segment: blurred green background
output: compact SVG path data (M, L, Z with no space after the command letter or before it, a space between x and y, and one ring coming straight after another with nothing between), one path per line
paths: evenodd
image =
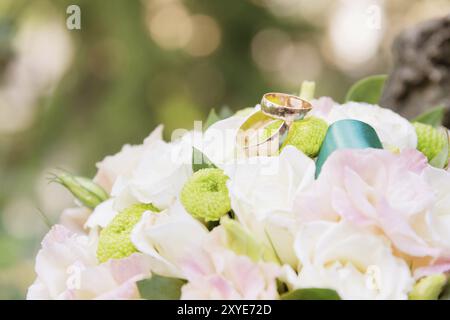
M377 0L207 0L109 0L52 0L0 0L0 299L23 299L27 288L34 279L33 261L43 236L48 229L42 218L42 213L55 223L62 209L74 205L71 196L59 186L48 184L46 178L52 169L60 167L82 175L91 176L95 173L95 163L108 154L116 153L124 143L140 143L158 123L164 123L166 138L174 128L192 128L194 120L203 120L210 108L228 107L234 110L256 105L263 93L270 91L298 92L302 80L314 80L317 84L317 95L328 95L340 101L351 83L365 75L389 72L390 46L395 35L408 26L450 10L450 1L446 0ZM66 9L73 3L81 8L81 30L68 30Z

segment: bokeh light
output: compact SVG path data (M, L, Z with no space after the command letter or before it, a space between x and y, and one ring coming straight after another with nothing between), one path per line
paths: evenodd
M337 66L345 70L363 67L370 59L376 55L382 40L384 27L384 17L383 8L380 1L367 0L355 1L341 0L335 11L331 14L328 30L328 35L331 43L332 59Z
M193 29L193 25L192 20L187 11L181 4L171 3L170 4L163 6L154 14L149 19L149 27L152 38L158 45L165 49L176 49L184 47L189 41L191 37Z
M202 56L206 56L210 54L215 51L218 47L220 43L221 39L221 33L220 28L217 23L213 18L206 15L193 15L191 19L193 30L192 34L188 42L185 47L185 49L190 55L198 57Z
M15 55L14 59L5 71L3 84L0 88L0 133L12 133L24 130L32 124L37 100L45 94L56 84L67 69L72 58L72 49L70 39L60 20L51 19L46 21L27 21L20 29L15 40L14 47Z

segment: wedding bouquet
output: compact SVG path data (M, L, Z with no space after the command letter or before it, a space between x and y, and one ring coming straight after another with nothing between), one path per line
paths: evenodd
M223 117L212 111L205 125L190 131L177 130L169 143L162 139L162 126L157 127L140 145L126 145L116 154L105 158L97 164L98 171L93 179L75 176L67 172L56 172L52 178L67 188L76 198L76 206L63 211L58 224L52 227L43 240L34 265L37 277L28 290L27 299L449 299L450 291L447 281L450 268L450 173L447 168L449 153L448 131L440 125L443 109L438 107L410 122L392 111L377 105L384 77L372 77L353 85L344 104L339 104L327 97L313 99L314 83L304 83L300 97L276 93L265 95L260 105Z

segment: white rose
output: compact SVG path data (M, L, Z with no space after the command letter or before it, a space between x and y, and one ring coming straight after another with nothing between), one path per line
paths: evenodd
M256 157L245 159L227 167L225 171L230 178L227 183L231 200L231 205L240 222L261 241L274 246L276 252L283 262L292 263L296 260L292 250L293 235L291 229L296 227L292 213L294 200L297 194L309 186L314 180L315 166L313 160L308 157L292 146L286 146L278 157Z
M115 183L111 194L115 198L115 209L120 210L126 208L135 203L151 203L160 209L167 208L174 202L186 180L192 175L191 161L192 157L192 146L181 140L171 143L167 143L163 141L155 141L150 148L145 150L139 162L129 175L122 175L118 177Z
M342 299L407 299L407 294L412 288L414 282L409 268L405 261L393 255L387 240L343 221L338 223L334 222L316 221L302 225L296 237L295 244L295 251L300 264L298 277L287 269L287 280L293 288L328 288L336 290Z
M316 112L316 115L322 118L330 124L343 119L355 119L366 123L373 127L377 133L382 143L385 148L398 148L402 150L406 148L416 148L417 144L417 138L415 130L411 123L396 113L389 109L383 108L376 105L372 105L365 103L349 102L342 105L335 103L326 116Z
M232 162L235 158L236 137L241 124L245 121L245 117L235 115L226 119L218 121L210 126L203 134L196 137L197 140L194 143L195 147L200 150L217 166L221 168L226 164Z
M106 156L101 162L97 163L98 172L94 178L94 181L104 188L108 192L110 192L118 176L129 174L134 168L141 158L144 150L150 148L154 141L162 141L162 136L163 126L160 125L154 129L141 145L124 145L121 150L121 151L114 155Z
M190 253L190 249L199 245L208 232L205 226L188 214L180 203L176 202L170 208L158 213L148 211L144 213L140 221L134 228L131 235L131 239L136 248L141 252L149 256L151 261L151 270L161 275L184 278L178 266L181 259Z

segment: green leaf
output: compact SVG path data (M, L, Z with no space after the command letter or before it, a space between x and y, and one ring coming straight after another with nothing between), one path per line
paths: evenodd
M201 151L194 147L193 146L192 161L192 166L193 172L196 172L202 169L209 168L217 168L208 157L201 152Z
M226 118L233 116L233 112L228 106L224 106L219 110L218 114L215 109L211 109L209 113L206 121L204 125L203 130L205 130L215 123Z
M215 220L217 221L204 221L204 223L206 227L209 230L207 231L211 231L215 228L220 225L220 220Z
M203 130L205 130L210 127L210 126L218 121L222 120L221 119L217 114L214 108L210 110L209 114L205 123L204 126Z
M186 282L186 280L161 276L153 273L152 277L147 279L142 280L137 282L138 289L141 296L141 298L148 300L179 300L181 295L181 288Z
M219 117L222 119L224 119L232 116L234 113L231 109L230 107L225 105L224 107L223 105L219 112Z
M431 165L437 168L443 168L448 164L449 156L449 143L450 143L447 129L443 127L441 128L442 132L442 133L445 137L444 141L445 141L444 145L440 152L432 159L429 161L430 165Z
M227 237L228 247L232 250L239 255L246 255L251 259L256 262L261 260L274 262L278 262L278 261L273 251L267 246L259 242L249 233L244 229L240 223L225 216L220 220L220 224L224 227Z
M281 295L281 300L342 300L338 294L335 290L322 288L306 288L304 289L298 289Z
M450 281L447 281L447 283L444 287L440 296L439 295L439 300L450 300Z
M436 127L440 126L442 123L445 113L445 107L441 106L437 106L423 113L417 117L412 120L411 122L418 122Z
M371 104L378 104L382 94L383 90L387 77L387 75L374 75L360 80L353 85L348 92L346 96L345 101L365 102Z

